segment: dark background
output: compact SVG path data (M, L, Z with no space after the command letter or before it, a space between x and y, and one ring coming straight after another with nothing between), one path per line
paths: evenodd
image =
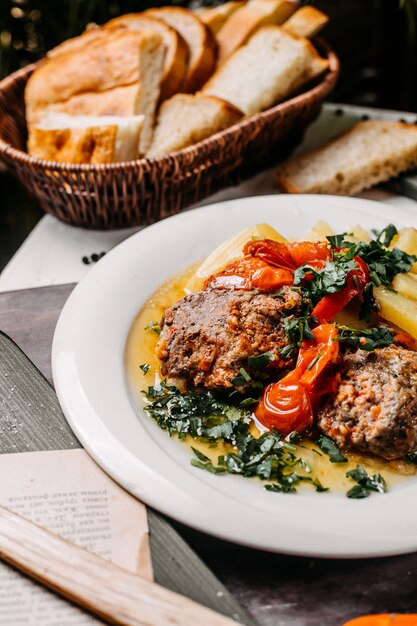
M341 72L338 85L331 97L332 101L417 112L417 0L318 0L312 3L330 16L330 22L322 34L340 56ZM101 23L119 14L143 10L151 6L170 4L169 0L0 0L0 77L5 76L18 68L43 56L46 51L67 38L81 33L89 22ZM7 261L42 215L40 209L11 177L3 172L0 176L0 271ZM171 4L194 6L221 4L216 0L179 0Z

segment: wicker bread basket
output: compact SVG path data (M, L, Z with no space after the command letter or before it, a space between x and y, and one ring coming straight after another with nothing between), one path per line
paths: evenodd
M25 152L27 135L25 119L24 94L25 85L36 64L23 68L0 82L0 157L31 194L38 199L43 209L65 222L85 227L107 229L148 224L167 217L221 189L255 172L280 156L301 138L303 130L318 116L324 99L334 86L337 78L339 66L337 56L321 41L318 45L321 53L329 59L329 70L319 83L300 94L274 107L194 145L165 157L154 159L142 159L126 163L103 165L73 165L42 160L31 157Z

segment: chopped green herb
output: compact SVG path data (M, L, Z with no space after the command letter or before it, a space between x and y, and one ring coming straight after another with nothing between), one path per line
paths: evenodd
M405 456L404 459L407 463L417 465L417 451L415 451Z
M167 385L165 380L158 385L149 387L146 394L149 404L145 406L145 410L157 423L160 427L183 438L187 435L213 446L219 441L232 445L230 452L218 458L217 464L212 462L206 455L193 447L195 457L192 461L192 466L217 474L227 473L259 478L273 483L266 489L283 493L295 493L297 484L305 480L317 488L314 477L297 473L294 469L299 468L311 475L311 468L309 462L296 455L301 436L294 432L284 438L278 431L264 432L257 439L250 433L251 417L250 410L216 398L209 392L182 394L176 387Z
M240 375L244 378L245 382L247 382L251 381L251 377L246 370L242 367L239 370Z
M148 372L150 368L150 365L146 363L139 365L139 367L143 372L145 376Z
M369 496L373 492L383 493L387 491L387 486L385 481L381 474L374 474L373 476L369 476L364 468L358 464L356 469L346 472L346 476L352 479L358 483L347 492L347 496L350 498L364 498Z
M265 368L270 362L274 360L274 355L270 350L259 355L248 357L248 366L256 370L261 370Z
M329 490L329 488L323 486L318 478L315 478L312 482L312 483L316 488L316 492L328 492Z
M389 224L389 225L379 232L374 230L371 230L375 236L376 240L384 246L387 247L391 244L392 240L397 233L398 235L398 230L393 224Z
M389 328L382 325L368 329L355 329L345 326L339 326L339 336L335 339L340 342L345 343L361 350L372 351L378 348L389 346L394 343L394 338Z
M156 321L151 321L145 326L145 330L149 330L148 329L152 330L158 335L160 335L161 330L160 327L160 323Z
M315 441L322 451L329 455L330 462L335 463L344 463L348 461L348 460L340 451L338 447L334 441L330 438L324 435L320 435Z

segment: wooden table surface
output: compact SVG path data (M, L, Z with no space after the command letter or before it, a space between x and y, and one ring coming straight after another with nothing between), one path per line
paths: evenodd
M313 559L270 554L246 548L215 539L173 521L174 526L255 619L260 626L340 626L350 618L369 613L392 612L417 613L417 554L379 559L346 560ZM51 377L50 355L53 333L59 313L74 285L65 285L0 294L0 329L7 334L18 344L50 381Z

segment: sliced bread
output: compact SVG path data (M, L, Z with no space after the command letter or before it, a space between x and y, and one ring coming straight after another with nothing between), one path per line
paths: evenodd
M30 77L26 89L26 101L29 106L40 103L48 104L65 100L79 93L90 91L103 91L124 85L129 85L139 80L140 56L142 52L146 54L160 47L162 41L159 35L148 33L124 31L109 32L100 42L94 39L82 47L46 60Z
M143 155L151 144L155 111L159 97L165 54L165 49L161 36L155 33L124 31L113 32L109 30L106 39L100 44L93 42L80 49L48 59L29 79L25 94L27 117L29 127L36 124L42 115L48 111L93 115L102 114L124 115L143 114L145 117L140 139L140 150Z
M232 105L218 98L198 93L194 95L186 94L178 94L163 103L160 110L151 148L147 155L151 158L161 156L186 147L204 139L234 124L242 118L242 112Z
M411 124L370 120L359 123L320 148L285 163L276 171L276 177L281 188L288 193L310 193L351 195L397 175L403 171L417 167L417 127Z
M251 36L261 27L268 24L272 24L279 25L286 21L298 8L297 4L288 0L250 0L247 4L234 12L219 31L216 36L219 48L218 57L218 64L219 66L239 48L248 41Z
M181 91L191 93L197 91L208 79L215 68L217 55L217 45L213 35L209 29L195 14L188 10L180 7L161 7L147 10L145 14L161 20L179 32L188 45L189 51L188 65L186 74L183 82L181 86Z
M46 53L48 58L54 58L63 54L72 53L84 48L86 45L90 45L95 42L99 44L108 40L108 34L104 28L97 25L92 25L80 35L66 40Z
M248 116L255 114L281 101L289 95L310 77L312 64L316 62L321 66L320 59L327 68L327 62L321 59L309 41L304 38L297 37L276 26L265 26L256 32L246 45L237 50L217 71L204 87L202 91L207 94L219 97L233 104Z
M75 163L94 164L102 164L134 160L138 157L139 138L144 119L143 116L129 116L125 117L115 116L72 116L60 113L51 113L44 116L38 126L30 128L28 144L28 151L31 156L54 161Z
M296 11L282 26L284 30L286 30L291 33L300 36L310 38L317 34L327 23L329 19L327 15L312 6L304 6Z
M124 28L135 31L148 32L153 32L158 34L162 37L166 50L164 70L161 86L161 100L168 98L178 91L184 80L187 71L188 59L188 46L180 34L173 28L163 21L147 15L136 13L121 16L113 19L106 24L104 28L113 29L117 29Z
M247 3L243 0L232 0L230 1L215 7L205 7L195 11L198 16L201 20L204 23L209 27L212 33L216 35L224 24L230 17L230 16Z

